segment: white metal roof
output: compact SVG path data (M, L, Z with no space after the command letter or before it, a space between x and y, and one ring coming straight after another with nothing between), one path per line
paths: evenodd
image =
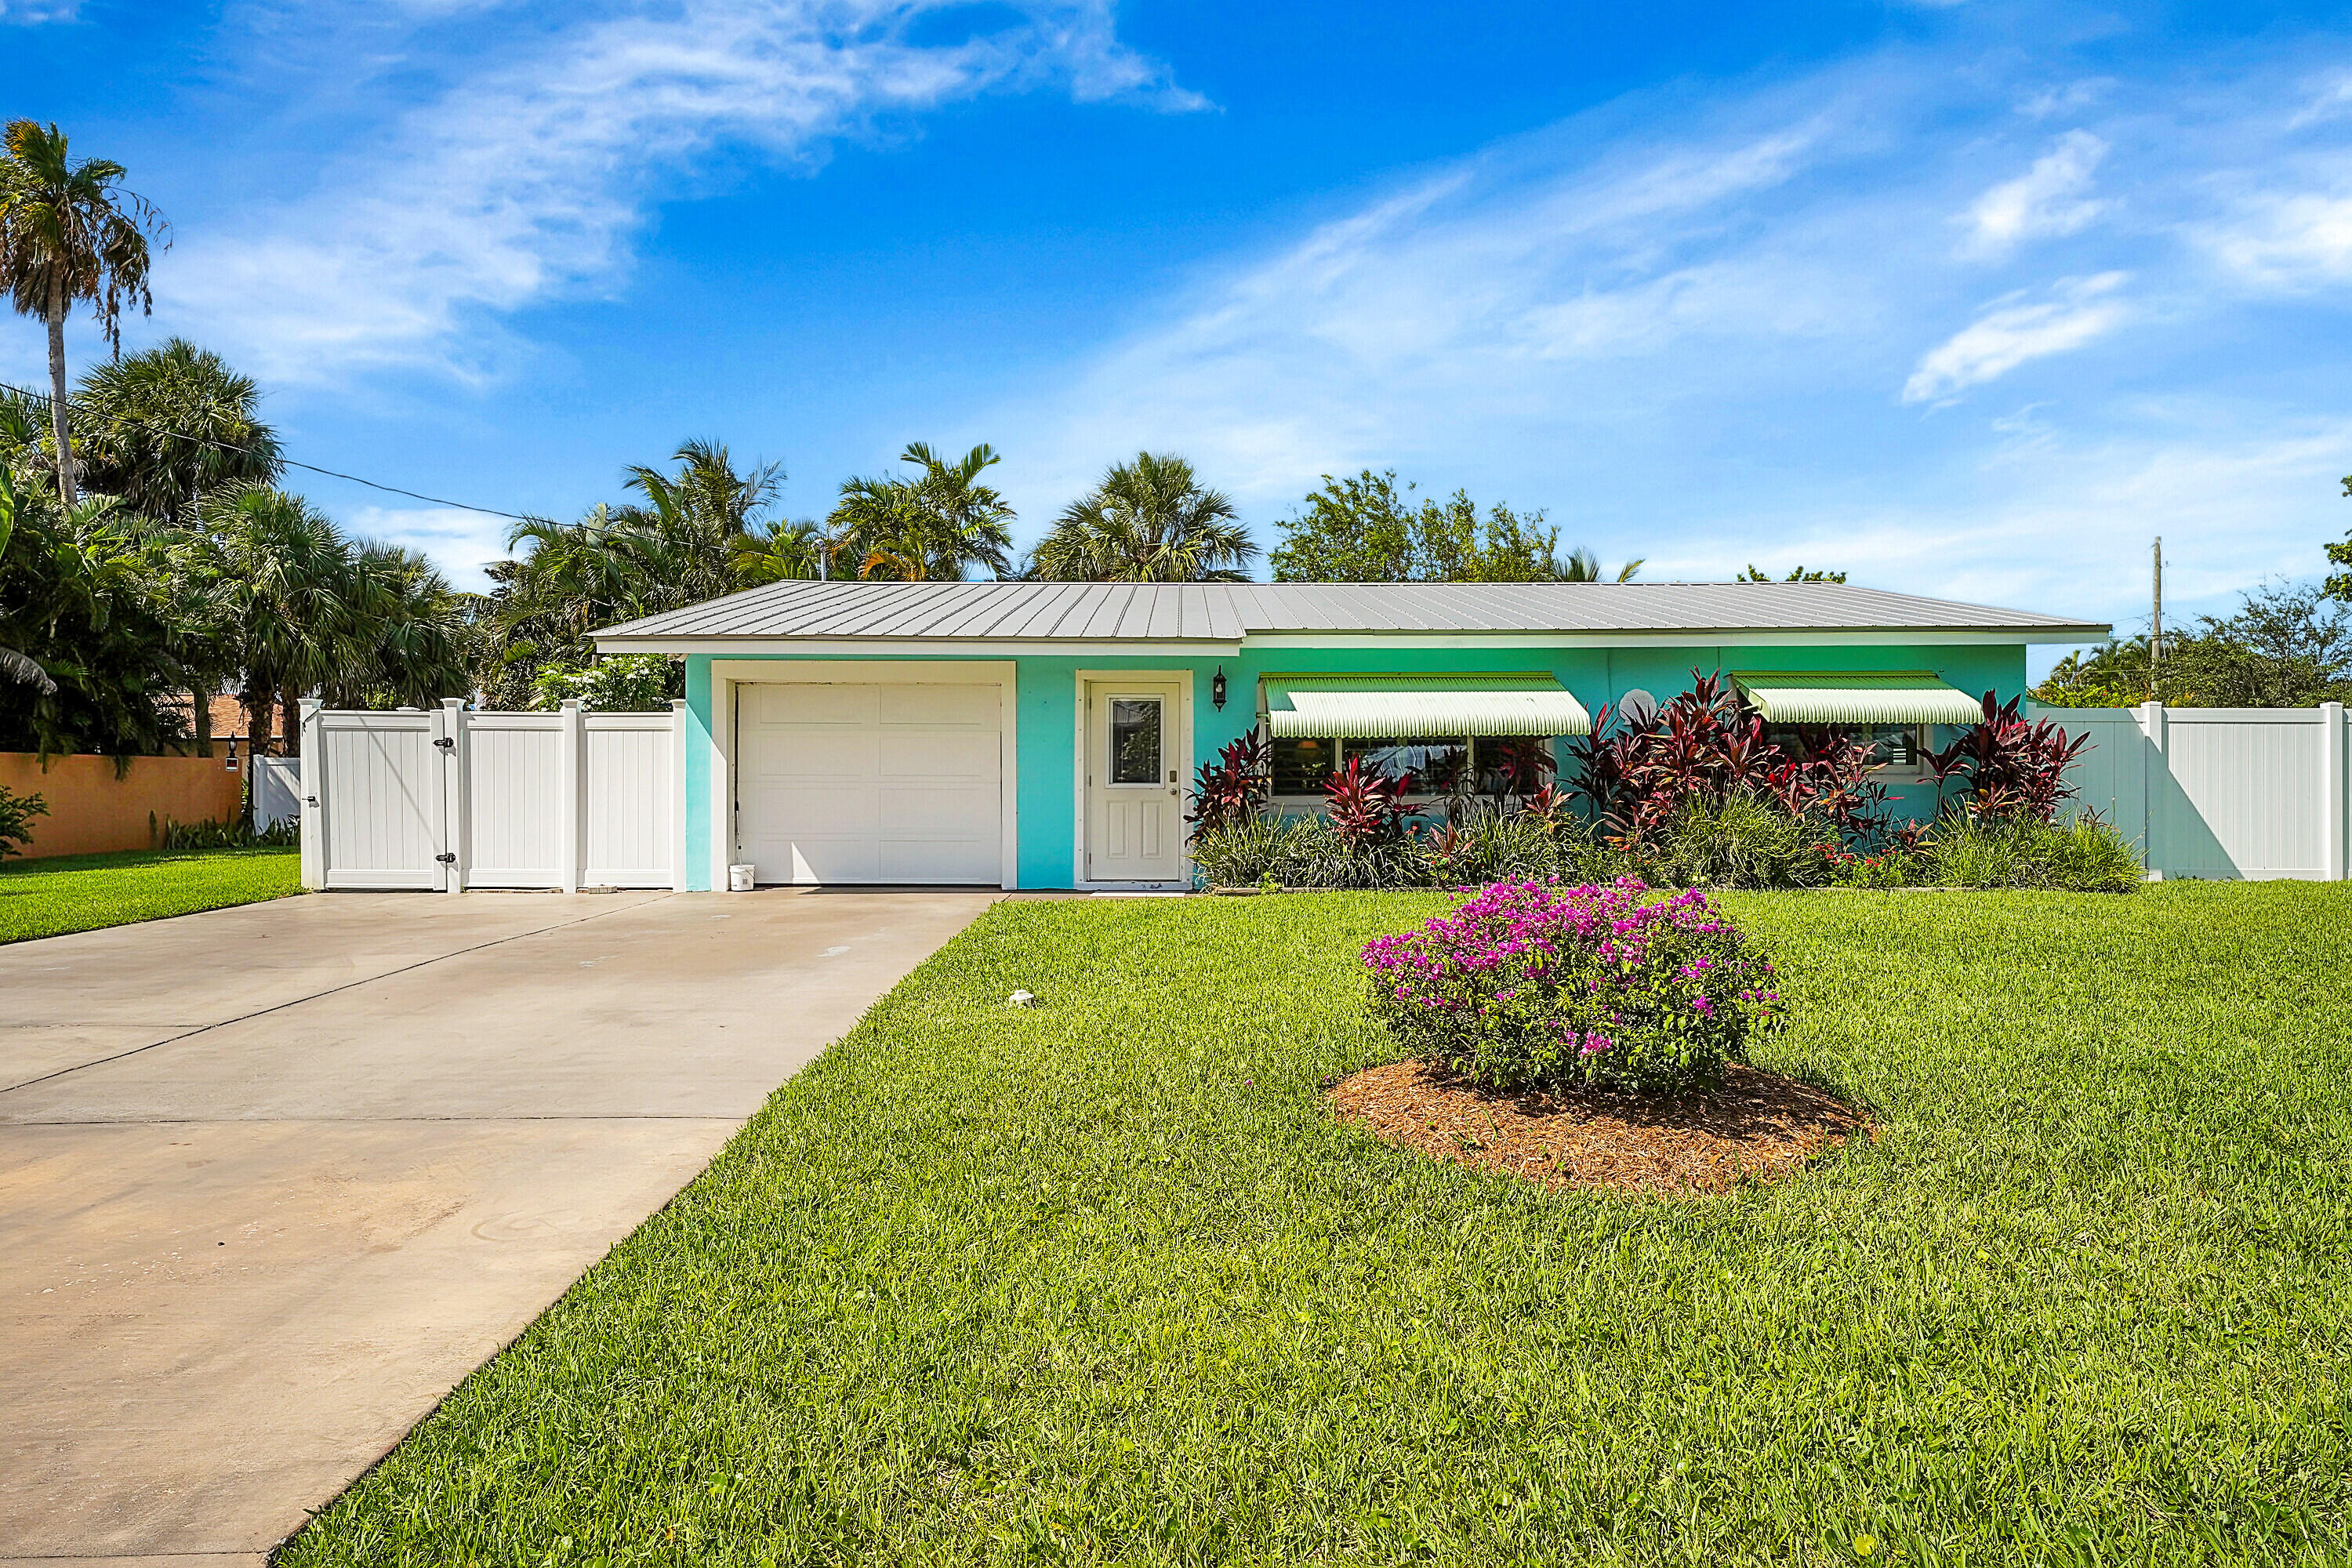
M2087 640L2108 634L2107 625L1828 583L1351 584L1124 584L1006 582L825 582L785 581L614 626L596 634L599 647L610 651L715 651L776 639L915 644L1149 642L1233 646L1248 637L1290 634L1431 635L1850 632L2006 634L2038 640Z

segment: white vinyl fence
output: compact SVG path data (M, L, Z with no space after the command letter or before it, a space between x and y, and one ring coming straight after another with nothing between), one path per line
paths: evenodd
M254 827L264 830L298 817L301 797L300 763L297 758L252 756L249 782Z
M2151 875L2172 878L2346 879L2347 834L2352 834L2352 787L2347 787L2347 723L2345 707L2335 702L2310 709L2178 709L2153 703L2128 710L2036 709L2032 713L2091 741L2072 773L2080 792L2076 809L2095 810L2139 845Z
M300 769L302 881L312 889L459 891L467 889L679 888L683 886L683 703L656 713L589 713L572 701L551 713L469 711L454 699L433 710L377 712L327 710L313 701L303 704Z

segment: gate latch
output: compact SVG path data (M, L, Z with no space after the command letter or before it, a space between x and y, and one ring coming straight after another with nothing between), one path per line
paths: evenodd
M436 747L453 753L456 742L453 737L443 736L436 739L433 743Z
M444 852L436 856L436 859L439 862L446 865L453 865L457 858L454 852Z

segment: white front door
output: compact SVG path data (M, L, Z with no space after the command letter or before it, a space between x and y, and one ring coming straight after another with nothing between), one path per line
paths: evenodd
M1187 759L1181 733L1181 684L1176 679L1145 679L1089 682L1087 692L1086 878L1089 882L1176 883L1184 878L1183 773Z

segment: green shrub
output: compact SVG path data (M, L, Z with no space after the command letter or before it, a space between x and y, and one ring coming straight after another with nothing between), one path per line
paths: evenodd
M1646 863L1653 879L1678 886L1715 886L1733 888L1787 888L1816 885L1827 879L1837 837L1833 829L1752 792L1740 789L1715 802L1699 794L1686 795L1674 814L1651 837Z
M1925 854L1933 869L1929 880L1962 887L2048 889L2082 891L2130 891L2144 881L2142 867L2133 847L2095 814L2086 814L2070 823L2048 823L2027 816L1973 816L1957 809L1937 819L1924 837Z
M1469 804L1456 819L1430 830L1422 840L1430 879L1439 886L1464 887L1510 879L1545 880L1561 874L1561 834L1573 831L1571 826L1537 812L1503 810L1491 802L1481 800Z
M659 711L668 710L673 666L667 655L606 655L586 668L555 665L542 668L531 688L534 706L541 710L557 710L565 699L578 699L585 709L600 711Z
M1725 1061L1742 1059L1751 1036L1778 1026L1782 1016L1773 967L1727 917L1696 890L1651 901L1643 884L1630 879L1609 886L1557 887L1519 880L1486 888L1415 932L1374 939L1362 949L1376 1013L1409 1052L1496 1089L1579 1085L1666 1093L1718 1079Z
M1196 877L1204 887L1253 888L1280 879L1279 867L1286 831L1286 820L1276 812L1264 811L1229 822L1205 824L1195 829L1191 847Z
M0 785L0 859L13 854L21 854L23 847L30 843L32 836L31 818L50 814L44 795L38 793L18 795L5 785Z
M168 851L192 851L256 847L290 847L299 845L299 818L288 818L257 832L242 818L227 822L210 820L189 824L167 819L163 823L159 847Z

